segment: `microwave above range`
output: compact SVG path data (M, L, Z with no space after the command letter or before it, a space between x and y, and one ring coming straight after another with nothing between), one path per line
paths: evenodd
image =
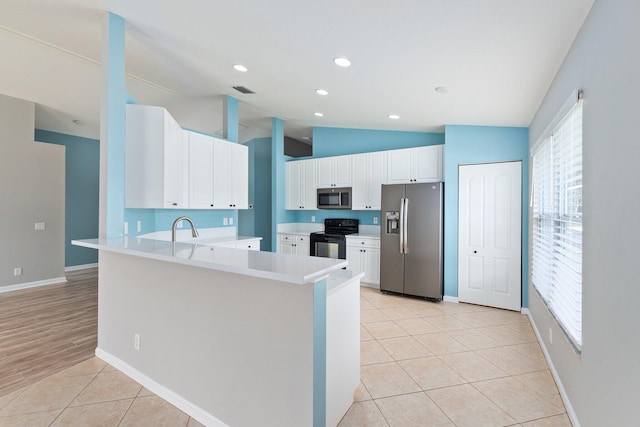
M345 187L339 188L323 188L317 189L317 209L351 209L352 205L352 187Z

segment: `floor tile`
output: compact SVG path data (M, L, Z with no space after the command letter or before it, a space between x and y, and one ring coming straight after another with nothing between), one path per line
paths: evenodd
M438 357L468 382L473 382L508 376L506 372L494 364L480 356L475 352L465 352L463 353L458 353L442 355Z
M426 301L420 302L416 301L416 303L405 306L416 314L422 317L427 317L442 316L446 313L435 303Z
M507 346L481 350L478 350L477 353L505 371L510 375L515 375L539 371L548 369L546 363L533 360L523 355L515 349Z
M138 427L143 425L147 426L162 427L186 426L189 417L181 411L157 396L149 396L135 399L119 426L120 427Z
M15 399L25 391L29 387L27 386L25 387L24 387L9 393L0 397L0 410L2 409L12 401Z
M188 422L187 427L207 427L193 418L190 417Z
M376 307L367 300L363 298L361 298L360 305L360 309L363 310L375 309Z
M401 306L396 307L382 308L381 311L391 320L411 319L420 318L417 314L410 310Z
M536 341L535 335L531 332L530 334L524 334L505 325L498 325L487 327L479 328L479 331L495 339L503 345L513 345Z
M386 362L389 362L394 360L392 357L384 348L379 342L374 340L375 341L369 341L361 342L360 349L360 365L367 365Z
M136 396L143 387L119 371L103 373L98 374L94 380L77 396L69 406L75 406L137 397Z
M388 427L388 424L382 415L376 404L372 401L368 401L364 402L359 402L353 404L338 425L338 427Z
M360 326L360 341L365 341L374 340L374 338L362 324Z
M565 414L544 418L533 421L527 422L522 424L522 427L572 427L569 417Z
M44 411L56 409L64 409L87 385L94 377L94 375L86 376L60 377L52 376L44 379L30 386L19 396L6 405L0 412L0 416L23 414L29 412Z
M454 423L457 427L498 426L514 425L516 421L504 411L471 385L465 384L457 386L428 391L427 394Z
M396 361L401 360L419 358L432 355L424 346L413 337L407 336L408 337L403 337L384 339L378 341L391 356Z
M529 342L530 343L518 344L510 347L514 349L529 358L540 362L546 364L546 359L537 341Z
M70 407L64 410L51 426L54 427L60 427L64 426L69 427L79 426L106 427L117 426L134 400L128 399L126 400L121 400L74 407Z
M437 357L428 357L424 358L407 360L399 362L400 365L420 387L423 390L427 390L466 383L466 380L459 375L451 368Z
M468 313L457 313L453 315L457 319L462 321L472 327L475 328L494 326L498 324L496 320L486 316L486 312L472 312Z
M373 309L371 310L361 310L360 321L363 324L374 322L379 322L391 320L379 309Z
M356 389L354 393L354 402L359 402L363 401L372 400L371 396L364 385L363 385L361 381L359 385Z
M48 427L54 419L59 415L62 409L57 409L55 410L51 410L24 414L14 415L6 417L0 416L0 427Z
M531 373L519 375L512 377L531 388L543 396L551 394L558 394L559 391L550 371L547 368L547 370Z
M369 323L365 325L366 328L371 335L376 339L392 338L395 337L408 336L408 334L393 321L388 321L382 322Z
M455 426L451 421L424 392L416 393L377 399L376 403L385 418L391 427L421 427L430 426L434 427L439 426Z
M66 369L54 375L55 376L63 377L91 375L95 375L99 373L104 369L107 364L101 360L96 357L93 357L72 367Z
M498 379L474 383L476 388L514 418L518 422L524 422L561 414L565 412L565 410L559 394L555 393L544 396L512 377Z
M501 343L476 329L464 329L462 330L456 330L447 332L447 334L466 346L467 347L472 350L476 350L501 346Z
M396 324L397 324L410 335L418 335L422 334L442 332L443 331L428 320L424 318L413 318L411 319L405 319L395 320Z
M395 362L371 365L361 367L361 378L362 382L366 387L370 394L374 399L407 393L416 392L421 390L419 386L405 371L402 367Z
M450 331L470 328L470 326L462 321L452 316L438 316L430 317L429 321L443 331Z
M140 391L138 393L136 397L141 397L153 395L155 394L143 386Z
M415 338L433 354L437 355L469 351L470 349L447 334L445 333L437 333L433 334L416 335Z

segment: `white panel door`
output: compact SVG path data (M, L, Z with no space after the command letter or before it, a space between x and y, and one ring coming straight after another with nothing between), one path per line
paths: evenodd
M521 208L522 204L521 183L521 162L507 162L459 166L459 192L458 285L459 301L521 311Z

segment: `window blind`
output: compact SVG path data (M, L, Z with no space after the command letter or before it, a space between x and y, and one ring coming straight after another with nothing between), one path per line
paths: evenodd
M582 101L578 100L547 137L533 147L532 154L532 191L531 204L532 211L531 280L535 288L567 336L579 352L582 344Z

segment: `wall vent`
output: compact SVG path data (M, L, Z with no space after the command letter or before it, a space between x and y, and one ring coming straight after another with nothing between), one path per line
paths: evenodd
M254 94L255 92L248 88L243 86L233 86L234 89L244 94Z

